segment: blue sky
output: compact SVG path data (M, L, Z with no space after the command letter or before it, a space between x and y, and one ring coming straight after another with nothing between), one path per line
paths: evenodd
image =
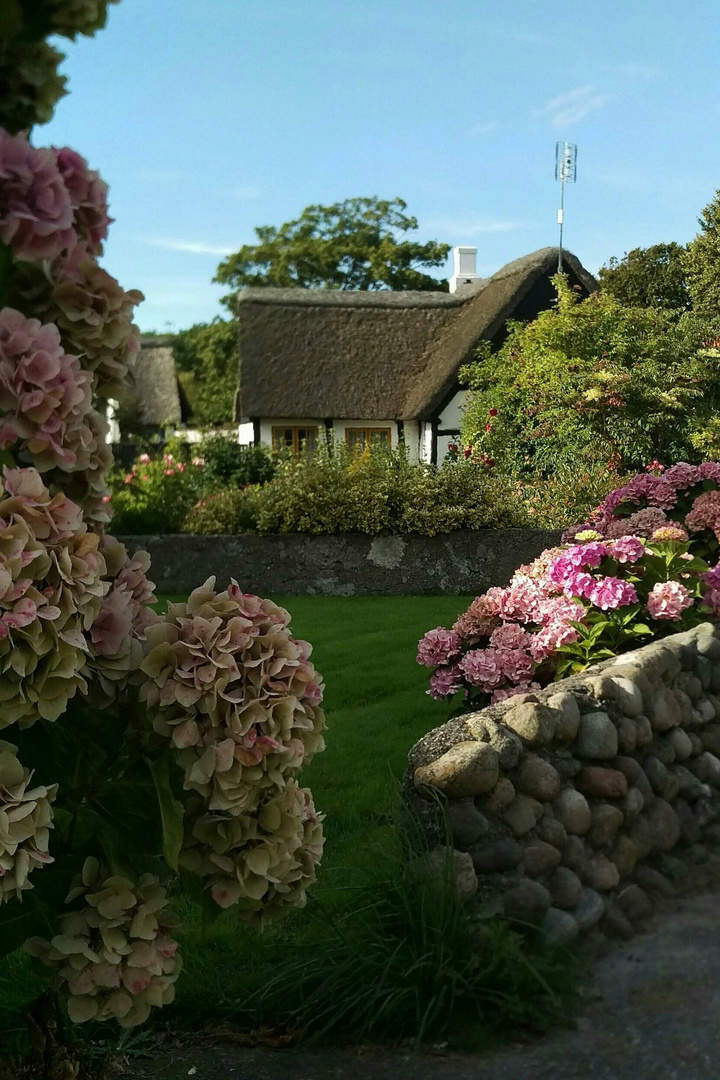
M403 197L421 225L416 237L478 246L478 272L489 275L506 261L555 242L558 189L553 177L555 140L578 143L578 182L566 195L566 245L591 269L635 246L693 237L698 214L720 185L720 7L715 0L605 0L601 5L553 0L125 0L111 9L107 28L94 39L62 44L72 94L60 102L53 122L33 133L36 144L71 145L83 154L108 182L114 218L104 263L126 288L139 287L147 296L137 315L142 329L181 329L222 312L211 279L221 255L253 240L253 226L291 220L307 205L358 196Z

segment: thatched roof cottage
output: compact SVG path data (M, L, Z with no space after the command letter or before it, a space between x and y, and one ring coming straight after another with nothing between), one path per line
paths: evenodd
M545 248L508 264L487 280L475 275L475 248L455 248L450 292L361 292L308 289L245 288L238 294L239 346L239 388L236 420L252 424L255 443L311 448L329 431L353 448L375 440L394 447L401 439L419 459L436 462L443 459L449 442L459 434L460 412L464 394L458 383L458 368L472 359L477 346L485 339L497 348L505 337L507 320L530 320L551 305L555 297L551 279L557 271L558 248ZM563 270L584 297L599 286L574 255L563 252Z

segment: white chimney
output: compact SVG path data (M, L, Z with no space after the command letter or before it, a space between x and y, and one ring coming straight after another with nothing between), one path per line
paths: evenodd
M453 273L449 280L449 290L452 294L464 286L470 285L479 280L476 270L476 263L477 247L457 246L452 249L453 265Z

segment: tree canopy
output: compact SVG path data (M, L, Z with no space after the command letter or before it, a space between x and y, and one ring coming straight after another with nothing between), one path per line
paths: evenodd
M701 227L699 233L687 246L684 262L690 296L694 310L705 317L716 319L720 311L720 189L714 198L703 210L698 220Z
M402 199L382 200L376 197L348 199L330 206L313 205L305 208L297 219L281 225L255 227L257 243L246 245L219 265L214 281L230 286L235 291L244 286L302 287L359 290L447 290L447 284L425 271L444 265L450 245L434 241L421 243L405 236L418 228L417 218L405 215L406 204ZM235 301L234 292L223 300L232 311Z
M470 392L463 420L463 440L515 475L609 462L625 470L639 470L655 458L663 462L698 459L698 455L719 451L720 424L714 419L720 408L720 350L705 344L716 336L711 324L691 312L678 317L662 308L627 307L602 290L581 302L561 275L555 278L559 302L528 324L511 324L509 336L497 354L485 353L462 373Z
M620 303L628 307L652 307L672 310L678 313L690 309L690 300L684 262L685 248L675 242L652 245L646 248L635 248L626 253L621 260L613 256L598 272L598 278L604 291L612 296Z
M200 323L178 333L174 339L173 352L179 379L190 405L193 421L201 426L216 426L231 422L238 375L237 321L217 318L210 323Z

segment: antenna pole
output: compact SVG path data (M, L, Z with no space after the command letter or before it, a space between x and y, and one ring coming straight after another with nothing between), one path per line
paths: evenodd
M564 214L564 189L567 182L576 183L576 168L577 148L576 144L556 142L556 157L555 178L560 182L560 204L557 214L557 223L559 227L558 264L558 274L563 272L563 236Z
M563 243L563 229L564 207L564 194L565 182L561 178L560 185L561 189L560 196L560 205L557 216L557 220L559 227L558 269L558 273L562 273L563 269L562 253Z

